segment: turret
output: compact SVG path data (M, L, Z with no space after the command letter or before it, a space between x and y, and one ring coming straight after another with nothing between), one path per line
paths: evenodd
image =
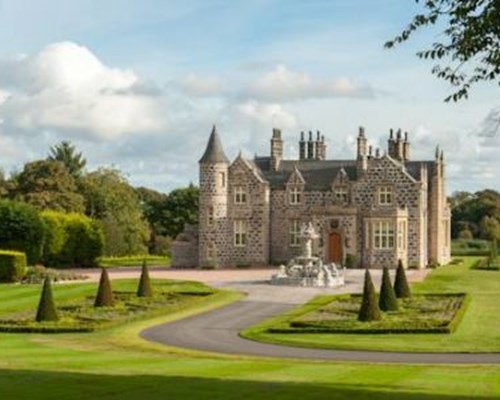
M279 169L279 165L282 159L283 155L283 142L281 134L281 130L273 127L273 131L271 141L270 162L271 170L275 171Z
M227 227L228 176L229 162L225 154L218 134L214 124L205 152L199 161L200 183L199 212L199 254L200 266L219 266L224 265L224 260L219 257L218 249L222 249L224 244Z

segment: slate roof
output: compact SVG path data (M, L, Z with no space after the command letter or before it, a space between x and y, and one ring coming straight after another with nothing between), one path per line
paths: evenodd
M229 163L229 161L224 153L221 141L214 124L205 152L199 161L199 163Z
M357 176L356 164L356 160L282 160L277 171L270 170L270 161L269 157L257 157L253 162L260 170L265 179L270 183L271 188L276 189L285 188L287 182L295 167L297 167L306 182L305 187L306 190L329 190L333 181L343 167L350 180L356 180Z

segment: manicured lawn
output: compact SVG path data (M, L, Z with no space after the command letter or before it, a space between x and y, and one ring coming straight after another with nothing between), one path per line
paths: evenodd
M138 335L144 327L211 309L236 300L241 296L231 292L219 292L204 301L172 314L145 321L138 321L94 333L46 335L36 334L0 334L0 398L22 400L73 398L78 400L95 399L242 399L360 399L442 400L480 398L491 399L500 397L500 366L488 365L455 366L397 365L294 361L215 355L170 348L142 340ZM39 287L23 287L18 292L8 285L0 285L0 313L33 305L37 303ZM94 293L96 284L54 285L56 301ZM119 282L114 280L113 287L122 290L135 287L136 281ZM15 294L17 301L10 299Z
M96 284L56 285L54 293L59 320L54 322L35 322L36 305L40 295L40 285L4 285L4 289L0 294L6 300L0 303L0 332L86 332L108 327L132 320L171 313L197 302L204 301L203 297L212 295L216 292L202 283L161 280L153 282L154 289L152 298L137 297L137 280L122 281L118 280L113 283L114 303L113 307L94 307ZM20 293L23 298L24 302L18 301Z
M144 261L150 266L157 266L166 267L170 266L170 258L167 256L141 255L136 256L110 257L100 257L96 260L99 267L137 267L141 266Z
M302 313L301 307L287 314L262 323L245 331L242 336L256 340L308 347L397 351L444 352L500 352L500 331L498 319L500 300L500 273L496 271L482 271L469 269L477 258L466 257L463 264L443 267L436 269L429 274L424 282L413 285L412 290L416 293L468 293L470 297L470 303L462 320L456 331L451 334L392 334L388 335L374 334L339 334L325 333L293 334L268 333L268 329L275 326L281 326Z

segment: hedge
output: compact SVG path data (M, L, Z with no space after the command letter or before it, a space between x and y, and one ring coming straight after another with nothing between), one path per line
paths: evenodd
M30 205L24 203L8 200L0 200L0 248L19 251L25 253L27 258L27 262L31 265L41 260L45 231L43 222L40 217L38 211Z
M95 266L97 258L102 255L104 244L104 236L100 227L97 222L82 214L72 213L67 214L53 211L45 211L40 214L46 226L46 241L44 249L43 258L44 264L58 267L91 266Z
M21 252L5 250L0 250L0 282L15 282L20 280L24 277L26 273L27 260L25 254Z

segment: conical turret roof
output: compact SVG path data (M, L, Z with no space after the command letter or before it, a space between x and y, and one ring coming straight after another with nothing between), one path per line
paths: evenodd
M229 163L229 162L223 150L222 144L216 129L216 127L214 124L205 152L199 161L199 163Z

